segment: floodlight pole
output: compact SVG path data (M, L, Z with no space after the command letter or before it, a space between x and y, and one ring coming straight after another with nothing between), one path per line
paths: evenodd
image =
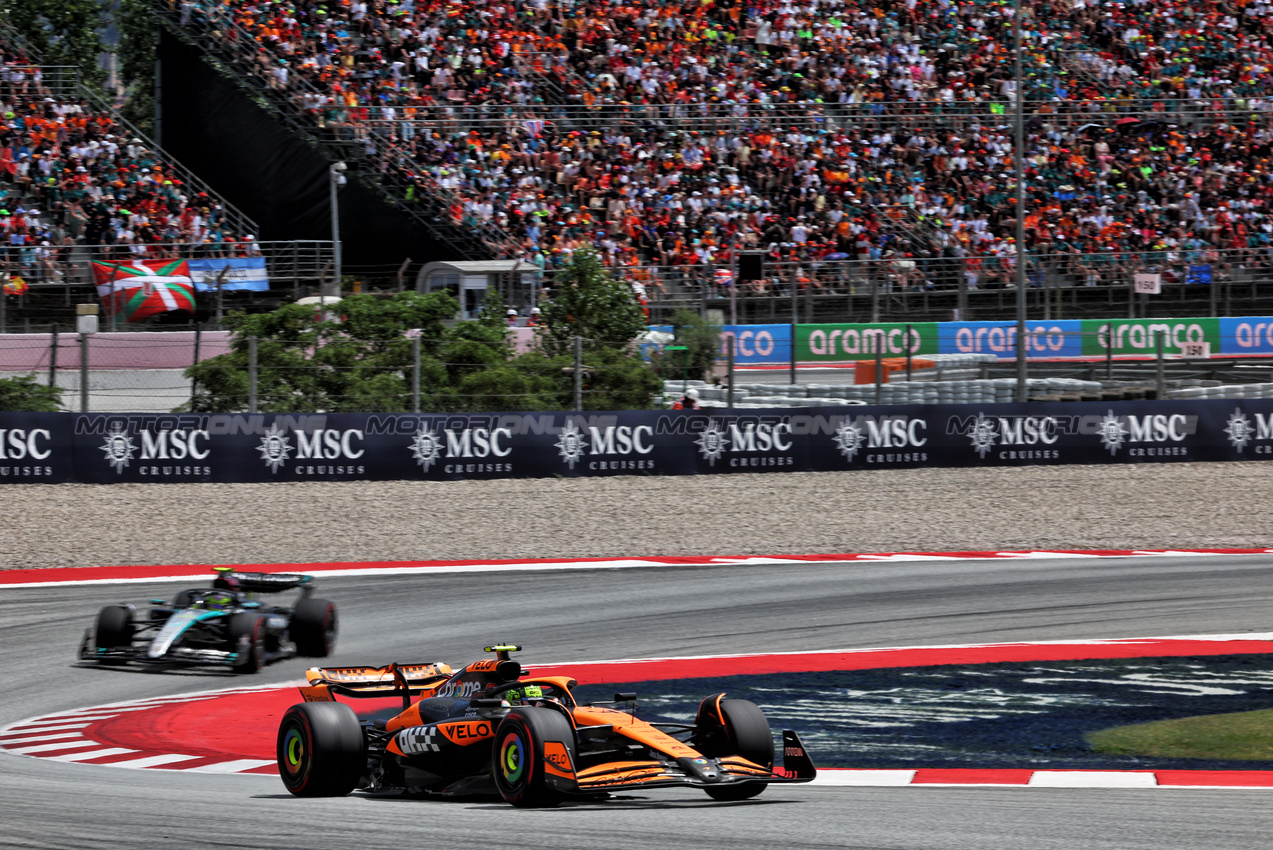
M333 296L339 297L342 283L342 246L339 228L338 189L347 182L344 173L347 169L347 164L341 161L329 165L329 179L331 230L333 249L334 277ZM320 292L320 296L327 294Z
M1026 326L1026 267L1027 257L1024 222L1025 210L1024 132L1025 111L1024 106L1024 78L1022 58L1021 0L1013 0L1014 62L1015 96L1014 101L1014 173L1016 180L1016 203L1015 270L1017 297L1016 356L1017 402L1025 402L1028 398L1028 377L1027 364L1028 350Z

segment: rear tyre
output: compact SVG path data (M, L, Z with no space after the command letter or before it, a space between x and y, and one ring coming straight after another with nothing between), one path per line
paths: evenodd
M232 667L233 673L250 674L259 672L264 665L265 618L254 613L242 612L231 615L228 627L228 647L230 652L238 653L238 657Z
M94 648L106 650L131 648L134 634L134 626L131 611L125 605L105 606L99 612L94 631ZM103 658L98 659L99 663L106 665L118 665L126 663L127 659L121 658Z
M524 808L556 806L565 796L549 786L544 767L545 744L556 743L564 746L573 762L575 758L575 737L570 722L554 709L527 707L512 710L499 725L493 742L491 772L501 797L513 806Z
M327 657L334 651L337 634L337 615L334 603L321 599L305 598L298 603L290 619L289 633L297 648L298 655L306 657Z
M740 756L760 766L772 769L774 758L774 747L772 733L767 719L759 707L747 700L721 700L719 704L721 718L708 728L701 728L704 720L701 716L695 738L699 751L709 758ZM706 793L713 799L720 801L734 801L752 798L763 792L766 784L760 782L705 788Z
M365 744L361 726L354 712L347 704L331 702L299 703L288 709L281 721L277 737L276 754L280 776L287 790L294 795L305 797L343 796L355 789L367 765Z

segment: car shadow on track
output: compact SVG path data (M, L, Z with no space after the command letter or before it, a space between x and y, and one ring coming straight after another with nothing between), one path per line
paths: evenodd
M657 799L624 795L604 799L565 801L554 807L546 807L540 811L562 812L567 811L589 811L620 808L625 809L661 809L674 808L683 809L775 806L799 803L799 800L761 800L755 799L733 802L721 802L708 799L698 800ZM390 802L405 805L412 803L426 803L432 805L462 806L474 810L506 811L510 806L498 798L484 797L448 797L396 794L350 794L351 798L374 802ZM290 793L252 795L250 799L271 800L295 799Z
M94 661L78 661L71 664L72 668L88 670L93 669L108 673L151 675L178 676L201 679L209 678L222 679L235 679L250 682L251 678L228 669L222 669L171 664L104 665Z

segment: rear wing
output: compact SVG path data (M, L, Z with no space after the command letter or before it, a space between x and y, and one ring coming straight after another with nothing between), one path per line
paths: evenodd
M440 663L399 664L395 662L380 668L365 666L348 667L308 668L305 673L308 685L299 688L306 701L334 701L332 694L339 694L355 698L401 697L406 706L412 696L416 696L441 684L451 677L453 671L450 666Z
M302 589L308 592L313 588L313 576L301 574L250 572L231 572L227 574L237 579L243 591L255 593L270 593L281 592L296 589Z

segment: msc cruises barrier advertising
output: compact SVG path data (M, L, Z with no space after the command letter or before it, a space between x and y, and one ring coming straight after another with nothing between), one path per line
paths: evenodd
M1021 466L1041 464L1273 460L1273 399L1190 400L1005 404L955 404L739 410L509 413L505 414L0 414L0 483L228 482L486 479L524 477L711 474L930 467Z

